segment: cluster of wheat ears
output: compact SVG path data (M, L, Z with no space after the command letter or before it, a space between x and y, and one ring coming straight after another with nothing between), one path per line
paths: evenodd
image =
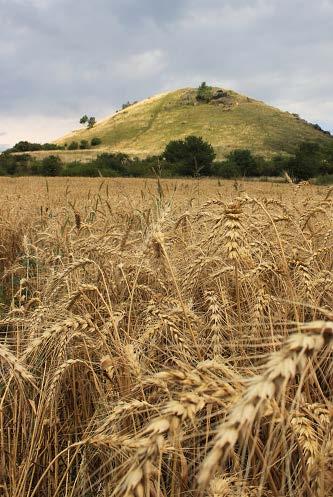
M83 180L1 179L0 202L0 497L167 497L188 496L293 497L333 495L333 372L332 363L333 325L332 293L333 289L333 190L314 186L206 181Z

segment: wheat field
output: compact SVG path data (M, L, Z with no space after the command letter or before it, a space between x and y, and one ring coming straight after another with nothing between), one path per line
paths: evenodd
M197 497L293 497L333 495L333 372L332 363L333 325L332 303L333 189L304 185L202 180L82 179L0 178L0 495L6 497Z

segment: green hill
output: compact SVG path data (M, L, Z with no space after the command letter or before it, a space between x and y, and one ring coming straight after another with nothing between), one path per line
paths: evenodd
M326 142L332 138L295 115L281 111L264 103L236 93L232 91L214 88L211 100L207 103L196 102L196 89L186 88L157 95L132 105L95 125L92 129L83 129L77 130L55 141L62 145L73 141L90 140L94 137L100 137L103 144L93 151L80 151L81 155L95 155L97 150L123 152L133 156L143 157L160 153L169 141L191 135L201 136L213 145L218 158L222 158L235 148L248 148L254 153L268 157L276 153L292 153L300 142L306 140ZM65 151L67 161L69 152Z

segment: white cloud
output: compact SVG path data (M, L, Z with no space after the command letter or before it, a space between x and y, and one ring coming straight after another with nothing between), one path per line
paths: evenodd
M116 76L130 79L143 78L148 78L157 74L166 67L167 63L165 53L161 50L155 49L132 55L123 61L119 61L115 66L114 72Z
M332 118L333 112L333 99L327 103L326 99L321 101L308 99L310 100L295 99L294 101L280 101L276 102L276 105L283 110L299 114L303 118L313 123L322 123L323 128L330 127L329 122L330 124Z
M63 119L61 118L54 118L41 115L32 115L28 117L16 117L0 115L0 121L7 131L0 134L0 137L3 133L6 137L6 141L12 145L21 140L27 140L33 142L37 141L42 143L52 141L56 138L62 136L65 130L69 131L79 127L78 121L76 117Z

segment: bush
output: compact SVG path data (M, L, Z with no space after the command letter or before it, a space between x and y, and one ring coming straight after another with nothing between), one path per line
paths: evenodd
M50 151L53 150L60 150L65 148L60 146L59 146L55 144L50 143L46 143L42 145L42 150Z
M276 155L268 162L267 166L270 172L265 175L270 176L280 176L284 173L283 172L288 170L289 160L290 162L290 157L288 157L280 155Z
M78 142L74 141L72 141L68 146L68 150L76 150L80 147L79 146Z
M230 153L227 157L227 162L231 163L229 167L236 169L238 168L241 176L245 176L249 177L258 175L258 171L257 164L255 159L249 150L245 149L236 149Z
M204 102L208 103L212 98L212 88L211 86L207 86L206 82L204 82L203 81L197 90L197 94L196 97L197 101Z
M123 176L127 174L127 164L129 161L129 157L125 154L120 153L116 154L107 153L103 153L97 157L96 162L97 167L101 170L105 169L108 170L112 170L118 174Z
M169 164L177 164L177 171L179 174L196 176L200 175L210 175L213 161L215 157L215 153L213 148L209 143L204 141L201 137L189 136L182 140L178 140L169 142L165 149L163 156Z
M18 174L19 175L24 175L30 173L29 164L31 160L29 154L12 155L7 150L7 152L0 154L0 169L2 172L2 174L14 175Z
M333 174L323 174L325 175L320 175L316 178L315 183L317 185L329 185L333 184Z
M97 146L101 144L102 142L103 141L99 138L97 137L93 137L95 138L92 138L91 142L91 146Z
M94 161L90 163L83 163L76 161L69 163L63 169L61 173L62 176L76 176L95 177L99 176L98 169L97 169L95 161Z
M299 145L299 147L294 157L289 160L288 167L288 173L297 181L303 180L307 180L318 175L320 172L320 170L322 159L320 147L317 143L311 142L304 142Z
M152 170L151 163L135 158L128 164L127 171L127 176L132 177L148 177L152 175Z
M234 163L226 160L227 161L215 162L213 165L212 171L214 175L228 179L236 178L241 176L240 170L238 166Z
M5 174L13 175L16 173L17 169L17 157L15 156L10 155L10 153L6 152L5 152L0 155L0 168L4 173Z
M62 168L62 163L59 157L52 155L47 157L46 157L42 160L42 164L40 170L41 174L47 176L59 176Z
M42 145L37 143L31 143L27 141L21 141L17 143L12 148L7 151L12 152L28 152L42 150Z
M89 147L89 142L86 140L81 140L80 143L79 148L82 149L88 149Z
M290 159L282 156L275 156L270 161L261 156L253 156L250 151L241 149L236 149L228 155L226 161L218 161L213 164L212 174L226 178L236 178L242 176L252 177L261 176L272 177L281 175L284 170L285 170Z
M31 143L27 141L21 141L17 143L16 143L12 148L7 151L10 152L30 152L44 150L60 150L64 148L64 147L55 144L47 143L43 144L35 143Z

